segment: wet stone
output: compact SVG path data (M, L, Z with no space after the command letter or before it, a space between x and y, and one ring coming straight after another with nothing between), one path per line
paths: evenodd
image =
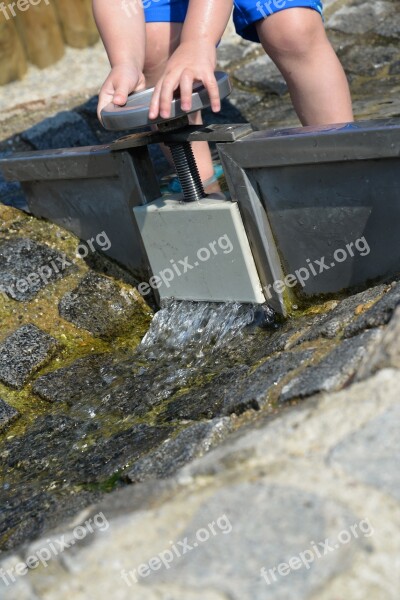
M223 418L204 423L197 423L188 427L180 433L175 438L166 440L158 449L138 460L131 471L127 475L127 479L132 482L140 482L151 479L160 478L166 478L172 476L178 469L194 459L200 457L210 450L221 443L232 429L229 418Z
M18 411L0 398L0 432L2 432L6 427L17 419L20 415Z
M242 84L252 88L256 88L264 92L275 94L281 96L287 93L287 86L283 77L271 59L266 54L253 60L234 72L234 77Z
M168 420L198 420L204 418L212 418L220 416L228 416L234 413L238 415L250 409L259 410L267 403L269 394L282 379L312 357L314 350L310 349L304 351L283 353L266 361L250 375L248 375L248 367L243 366L228 370L216 377L210 382L185 394L170 402L162 416Z
M46 363L57 350L58 343L55 339L32 324L28 324L23 326L10 335L0 346L0 380L7 385L19 389L21 389L35 371L41 366Z
M38 378L33 385L33 392L45 400L52 402L64 402L71 406L89 397L102 393L107 386L113 379L107 368L111 362L111 358L107 355L92 355L77 360L69 366L61 368L46 374Z
M89 271L74 290L65 294L59 304L59 312L61 317L71 322L76 326L87 330L95 336L107 338L125 331L127 325L143 310L139 300L138 294L135 289L128 290L121 287L111 279Z
M355 312L357 308L375 301L383 294L387 286L383 285L379 285L349 297L343 300L331 311L326 315L320 317L319 321L312 324L312 327L299 337L295 342L296 345L304 342L316 340L321 337L332 339L336 337L344 327L357 317Z
M137 460L144 454L154 449L162 442L172 434L173 430L167 427L155 427L142 424L138 424L116 434L107 439L103 439L93 446L81 452L71 466L76 478L83 482L98 482L113 475L128 464Z
M259 367L243 382L237 398L233 394L230 400L226 402L226 410L229 407L235 407L235 412L242 412L249 408L259 410L267 403L270 393L281 381L293 371L299 368L312 358L315 349L308 349L303 351L293 352L285 352L275 357L268 360Z
M74 516L93 502L99 499L100 493L92 491L82 491L72 490L70 486L60 492L50 492L38 489L32 479L19 486L17 494L7 474L3 479L3 488L0 492L0 504L2 508L0 518L0 546L3 551L9 551L26 544L27 540L32 540L40 536L44 529L58 526L61 520Z
M14 238L0 244L0 291L16 301L27 302L34 298L40 290L50 283L68 274L72 267L72 263L66 256L44 244L40 244L28 238Z
M78 114L74 112L64 111L53 117L45 119L36 125L25 131L21 135L22 140L31 144L37 150L53 149L73 147L79 147L98 144L98 140L85 120Z
M341 389L354 375L363 358L370 350L376 340L380 337L379 332L366 332L350 340L345 340L341 343L323 359L316 365L308 367L304 370L296 377L287 383L283 388L279 398L282 402L315 394L322 391L333 391Z
M172 429L139 424L105 437L98 423L88 420L79 419L65 415L47 415L38 418L26 434L13 439L6 444L1 457L9 469L18 469L20 475L29 473L29 478L39 477L61 485L64 480L76 483L99 483L106 480L117 472L147 453L154 449L172 433Z
M393 368L400 369L400 307L398 307L395 312L390 322L385 328L380 342L365 358L357 374L357 379L361 380L367 378L380 369L389 368Z
M294 319L288 319L282 324L274 324L268 336L264 330L262 334L254 335L252 340L248 338L246 341L246 347L249 358L246 362L252 365L263 359L267 358L276 353L290 348L298 343L297 340L300 335L303 339L303 333L307 333L312 327L313 331L326 316L318 314L316 315L303 315Z
M19 545L37 536L42 532L44 524L43 516L39 513L46 507L56 508L55 502L48 493L39 491L31 485L26 485L17 494L13 491L11 486L7 491L1 490L1 503L2 509L0 519L0 537L2 550L10 550ZM4 483L7 487L7 476Z
M365 330L375 328L387 324L390 320L396 307L400 304L400 283L396 283L380 300L346 327L344 331L344 336L348 337L356 335Z
M400 422L400 405L392 407L381 415L371 420L361 429L342 440L332 451L329 458L329 462L334 465L338 465L348 473L355 480L390 494L400 502L400 471L398 467L400 452L399 426Z
M78 415L83 411L89 411L98 414L112 414L118 416L130 416L141 417L145 415L156 405L164 401L176 392L179 387L187 384L187 379L190 375L180 374L179 383L174 383L174 376L170 382L163 367L159 364L143 366L140 360L136 363L138 357L133 355L127 359L125 355L105 355L94 355L78 359L70 365L39 377L34 383L32 391L42 398L50 402L65 402L70 406L73 414Z
M220 374L214 377L212 381L202 386L192 389L188 392L171 401L160 415L160 419L169 421L182 420L193 420L210 419L225 414L224 410L226 399L232 397L235 389L248 372L248 367L243 366L227 369ZM233 407L231 413L235 412Z
M63 415L47 415L37 418L33 424L24 435L13 438L5 446L1 456L2 462L10 469L17 469L21 473L29 474L31 479L40 475L46 475L54 479L61 478L71 469L71 456L80 454L80 450L76 445L83 442L89 434L93 436L100 426L90 421L87 422Z

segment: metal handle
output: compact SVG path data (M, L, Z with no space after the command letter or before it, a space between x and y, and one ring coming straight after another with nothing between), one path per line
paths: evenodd
M173 99L171 103L171 117L167 119L159 118L151 120L148 118L149 107L154 88L150 88L146 90L132 94L128 98L127 102L123 107L115 105L111 103L102 110L101 117L105 129L116 131L131 129L135 129L155 124L167 122L208 107L210 106L210 101L208 93L205 87L200 83L196 83L193 88L192 99L192 109L189 111L182 111L181 106L179 92ZM220 98L223 99L229 95L232 90L228 75L222 72L216 72L215 75L219 90Z

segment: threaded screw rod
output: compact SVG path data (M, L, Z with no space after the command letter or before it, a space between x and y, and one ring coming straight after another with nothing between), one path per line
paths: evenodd
M184 201L189 202L198 201L206 197L206 195L199 173L190 142L183 142L181 143L167 143L167 146L170 148L172 157L178 178L182 188Z

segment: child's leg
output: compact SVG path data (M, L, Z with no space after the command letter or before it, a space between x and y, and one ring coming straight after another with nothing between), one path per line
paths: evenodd
M144 73L146 80L146 87L151 87L155 85L162 74L168 60L171 55L179 45L182 27L181 23L152 22L146 24L146 57L144 69ZM207 142L194 142L192 146L195 157L199 170L200 176L203 181L213 176L213 168L210 150ZM189 120L191 124L202 124L201 112L197 112L189 115ZM169 152L165 153L169 158Z
M270 15L256 23L257 33L264 48L282 73L287 83L294 107L303 125L317 125L352 121L353 117L349 87L344 71L326 35L320 14L315 10L307 8L290 8Z

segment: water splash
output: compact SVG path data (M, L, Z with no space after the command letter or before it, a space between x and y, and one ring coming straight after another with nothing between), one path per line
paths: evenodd
M163 305L160 311L155 315L149 329L138 348L139 352L144 353L150 358L154 350L159 356L167 352L167 356L188 355L194 355L199 359L203 358L206 352L212 354L228 346L239 338L247 327L253 324L269 324L273 322L274 313L269 307L235 302L229 303L216 303L168 300Z

